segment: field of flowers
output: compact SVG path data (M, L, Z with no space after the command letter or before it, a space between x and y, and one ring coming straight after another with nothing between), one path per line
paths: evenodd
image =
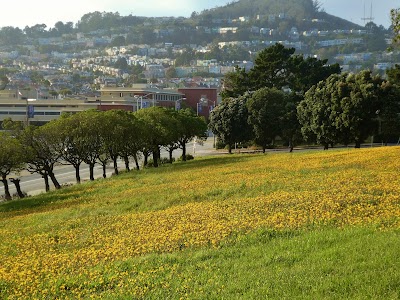
M234 243L258 230L270 230L274 232L286 232L311 231L317 228L332 228L365 227L384 232L400 229L400 147L386 147L382 148L356 150L350 149L321 152L269 154L265 155L240 155L209 157L152 170L128 173L121 176L69 188L15 203L0 204L0 299L106 298L115 299L115 295L127 295L132 298L144 298L151 292L153 296L163 289L171 292L170 279L179 276L178 265L173 263L153 265L144 269L146 256L159 257L204 249L217 249L227 243ZM181 284L173 288L174 298L191 298L188 288L201 295L202 287L190 282L190 278L182 278ZM203 265L205 273L214 274Z

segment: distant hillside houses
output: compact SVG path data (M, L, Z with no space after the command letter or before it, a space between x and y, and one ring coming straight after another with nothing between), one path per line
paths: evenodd
M361 38L355 38L353 39L338 39L330 40L318 41L317 44L320 47L327 47L343 45L350 44L359 44L363 43L363 39Z

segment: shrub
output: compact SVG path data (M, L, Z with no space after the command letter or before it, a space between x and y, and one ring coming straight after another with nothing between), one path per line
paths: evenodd
M190 154L186 154L186 161L191 160L195 159L194 158L194 156ZM183 161L183 159L181 155L178 159L178 161Z

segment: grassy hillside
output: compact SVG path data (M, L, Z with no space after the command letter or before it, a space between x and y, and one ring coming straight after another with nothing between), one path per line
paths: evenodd
M400 214L399 147L372 149L256 155L239 155L210 157L164 167L126 174L110 179L91 182L20 201L0 204L0 299L82 298L121 299L143 298L148 299L189 299L332 298L366 298L397 299L400 295L400 263L398 259Z

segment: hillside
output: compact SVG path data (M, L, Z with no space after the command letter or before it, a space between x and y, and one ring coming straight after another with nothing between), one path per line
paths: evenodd
M110 299L257 299L262 295L271 299L294 298L332 299L355 298L395 298L399 296L400 263L398 259L400 215L399 146L358 150L352 149L259 155L253 154L209 157L163 167L124 174L113 178L86 183L24 200L0 204L0 299L60 298L65 299L87 298Z
M309 0L242 0L238 1L233 1L227 5L203 11L199 16L200 18L211 19L236 19L243 16L246 16L254 19L258 16L260 20L268 20L271 22L270 16L277 16L278 23L285 20L290 20L297 26L305 27L312 19L319 19L324 21L324 26L318 25L318 27L325 30L332 29L350 29L361 28L359 25L329 14L320 9L320 6L317 1Z

